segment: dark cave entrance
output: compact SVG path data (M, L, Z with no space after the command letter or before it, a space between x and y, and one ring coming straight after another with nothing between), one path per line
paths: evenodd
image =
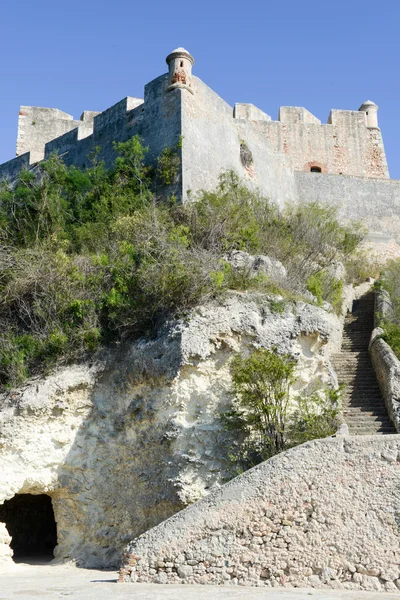
M15 562L21 561L28 562L33 559L50 560L54 558L53 552L57 542L57 531L51 499L48 495L18 494L0 506L0 522L5 523L12 540L10 545L14 552L13 558Z

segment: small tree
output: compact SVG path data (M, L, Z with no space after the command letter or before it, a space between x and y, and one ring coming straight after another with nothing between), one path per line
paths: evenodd
M285 449L285 432L290 385L294 382L294 374L295 362L287 355L280 356L274 351L263 349L258 349L249 357L243 358L239 355L234 360L232 364L233 389L242 413L247 423L258 438L261 455L273 455Z
M334 434L338 427L338 414L339 412L341 389L324 388L309 395L301 394L297 395L296 400L297 407L292 417L288 431L288 437L287 446L295 446L310 440L324 438Z
M337 431L340 399L340 390L321 387L310 394L303 392L295 396L293 410L288 411L290 385L295 381L295 362L287 355L280 356L274 351L259 348L249 357L245 358L238 356L233 360L231 369L235 399L232 409L220 416L225 429L236 432L228 452L235 476L284 450L310 440L327 437Z

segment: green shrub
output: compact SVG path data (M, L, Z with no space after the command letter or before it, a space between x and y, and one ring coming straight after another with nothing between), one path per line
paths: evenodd
M377 279L384 266L383 260L374 254L370 249L360 248L347 257L345 263L347 283L354 285L360 284L364 282L369 278Z
M399 359L400 359L400 324L387 321L384 321L380 324L383 330L382 339L388 344Z
M379 315L380 319L379 325L383 330L382 338L387 342L400 360L400 260L396 259L387 262L385 266L384 271L380 279L376 281L374 287L376 291L385 290L389 294L392 307L391 317Z
M38 164L36 175L22 170L14 186L3 182L0 186L0 385L16 385L26 377L43 371L58 363L74 360L104 344L153 333L164 319L184 316L196 304L221 296L229 290L254 290L291 299L304 299L305 281L350 252L360 237L357 227L339 225L333 211L314 204L303 207L289 207L282 212L258 193L250 191L233 172L223 173L215 191L199 192L196 201L183 206L170 199L156 198L152 191L163 173L166 181L172 181L180 152L179 145L160 156L158 174L145 165L146 150L136 135L125 143L114 144L118 157L110 170L98 158L98 148L93 152L87 170L66 167L57 155ZM231 250L242 250L255 254L266 254L285 263L289 277L282 288L262 273L256 274L248 268L233 268L227 257ZM339 288L322 284L320 297L338 305ZM271 299L271 311L284 311L283 301Z
M333 434L337 431L340 394L338 390L326 389L320 390L308 395L300 394L294 397L295 410L289 410L289 391L295 380L295 362L287 355L279 356L275 350L257 349L246 359L239 355L233 360L231 369L233 382L232 391L234 398L232 408L220 416L224 426L232 435L228 454L234 476L286 449L312 439L323 438Z
M331 388L327 388L308 395L301 394L296 397L296 409L292 417L288 431L288 446L295 446L310 440L324 438L333 435L336 431L338 427L338 420L340 397L340 391Z
M236 461L242 469L248 468L283 450L285 446L285 430L287 423L287 412L290 386L294 381L294 374L295 362L288 356L279 356L276 352L263 349L257 349L249 357L243 358L239 355L233 360L231 369L235 401L233 409L225 415L224 422L228 429L234 429L241 434L237 452Z
M321 306L325 300L331 304L337 314L340 314L342 308L343 298L343 281L336 278L325 271L322 270L310 276L307 281L307 288L315 297L319 306Z
M182 137L175 147L168 147L163 150L158 158L156 173L158 178L162 185L167 186L177 183L181 162L180 153L182 146Z

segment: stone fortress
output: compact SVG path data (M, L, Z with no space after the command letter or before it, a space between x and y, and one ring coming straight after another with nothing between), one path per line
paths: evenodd
M58 561L71 561L85 567L120 567L120 582L188 583L331 588L395 592L400 589L399 497L400 443L399 435L346 435L346 428L329 439L315 440L280 454L222 486L228 477L226 443L219 415L231 405L230 361L235 354L256 347L274 348L297 358L300 389L306 390L317 380L328 386L337 383L333 357L340 353L344 317L299 300L288 303L283 312L274 311L267 296L240 292L229 295L224 302L198 306L189 317L167 324L154 339L136 341L100 353L93 361L64 367L0 397L0 560L11 561L11 532L15 559L44 539L31 531L39 517L50 536L43 541ZM231 169L282 207L286 201L322 201L338 207L342 219L360 219L368 226L371 243L395 255L400 247L400 181L390 180L375 104L367 100L357 111L332 110L326 125L302 107L282 107L278 122L251 104L236 104L234 109L191 73L195 59L180 47L167 57L169 72L146 85L144 99L126 98L102 113L84 112L79 121L56 109L21 107L16 158L0 166L0 179L14 179L22 168L30 169L56 151L68 165L88 166L91 153L99 146L99 157L110 165L115 156L113 144L138 133L149 150L147 159L153 164L165 147L178 147L181 154L179 178L173 190L184 203L200 189L213 189L222 169ZM400 431L400 364L375 328L371 338L372 356L387 409L396 431ZM344 312L370 289L369 282L356 289L346 286Z
M327 123L323 124L303 107L281 107L278 122L252 104L238 103L233 108L191 72L195 60L184 48L178 48L166 57L169 72L145 85L144 100L129 96L103 112L84 111L79 121L57 109L21 106L18 123L17 158L0 165L0 178L14 178L22 168L30 168L53 153L58 153L69 166L86 167L95 148L100 148L100 158L110 164L114 157L113 142L124 141L137 133L149 149L148 160L153 163L164 148L176 146L182 136L181 161L177 194L184 202L195 191L214 187L222 170L233 169L264 194L281 205L286 201L322 201L339 207L343 219L361 219L369 228L371 241L397 247L397 238L400 231L400 182L390 180L381 132L378 126L378 106L370 101L364 102L358 110L331 110Z

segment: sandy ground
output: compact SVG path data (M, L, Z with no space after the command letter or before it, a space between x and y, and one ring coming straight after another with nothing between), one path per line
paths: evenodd
M88 570L65 565L39 565L16 564L6 568L0 564L0 600L26 600L37 599L50 600L70 598L76 600L117 600L127 598L138 600L255 600L263 599L272 600L334 600L399 600L400 594L390 594L363 592L352 592L336 590L292 589L269 589L229 586L200 586L137 584L116 584L117 572Z

